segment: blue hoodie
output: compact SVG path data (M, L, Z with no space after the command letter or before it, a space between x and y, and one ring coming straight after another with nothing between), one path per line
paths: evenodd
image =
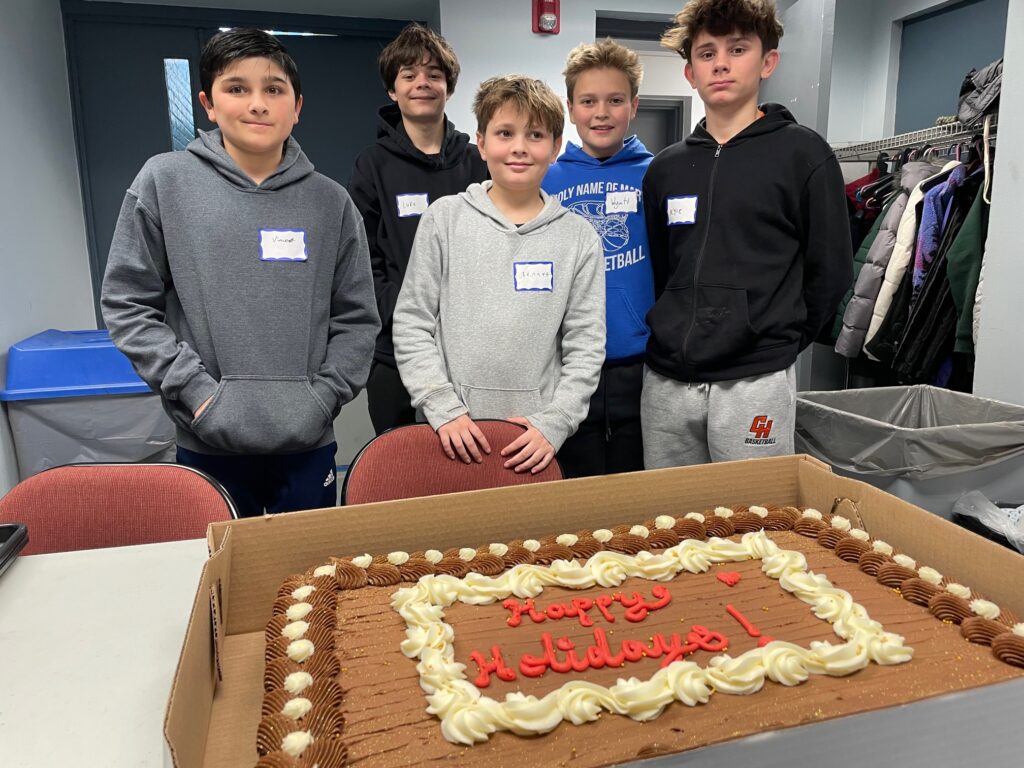
M622 149L612 157L602 161L587 154L575 143L568 143L565 153L549 168L541 187L569 210L582 216L594 227L601 239L605 259L607 335L606 340L606 361L618 361L643 355L650 331L643 319L654 302L653 278L641 191L642 180L653 156L635 135L625 141Z

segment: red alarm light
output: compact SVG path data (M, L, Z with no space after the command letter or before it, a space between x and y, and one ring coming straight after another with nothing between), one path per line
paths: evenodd
M558 34L560 30L560 17L559 0L533 0L532 29L534 33L547 34Z

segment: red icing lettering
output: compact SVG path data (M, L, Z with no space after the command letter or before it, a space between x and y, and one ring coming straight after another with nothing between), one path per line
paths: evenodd
M518 627L521 623L522 612L526 609L517 600L510 598L502 603L503 607L512 612L512 614L507 620L507 624L511 627Z
M763 635L757 643L758 647L763 647L776 639L772 637L767 635Z
M721 572L716 574L716 578L723 583L730 587L735 586L741 579L741 575L737 572Z
M608 610L611 604L615 601L614 597L607 595L599 595L595 601L597 607L607 621L611 623L615 623L615 618Z
M749 621L740 611L730 604L726 604L726 611L734 618L751 637L757 638L761 636L760 630Z
M534 600L531 598L526 601L526 607L531 620L537 623L543 622L546 618L546 616L543 612L539 612L535 610Z
M728 641L726 637L720 633L709 630L705 627L700 625L694 625L691 630L687 635L687 642L694 644L701 649L712 652L722 652L728 647Z
M516 672L505 665L499 646L493 646L491 650L492 657L489 661L478 651L473 651L469 656L476 663L481 671L473 683L478 687L483 688L489 686L491 673L495 673L501 680L509 682L517 678Z
M519 670L524 676L533 678L543 676L549 669L555 673L578 672L606 667L619 668L626 662L636 662L645 658L662 659L660 666L664 667L699 650L720 653L728 648L728 640L723 634L712 631L701 625L693 625L684 639L676 632L667 637L660 633L653 634L649 646L640 640L628 639L621 642L618 653L613 653L605 631L600 627L593 629L593 644L581 651L569 637L560 637L556 642L547 631L540 636L544 654L539 655L525 654L520 658ZM477 661L478 653L472 656Z
M545 609L545 615L552 620L557 620L562 618L567 614L567 609L565 605L558 603L554 603Z
M580 625L584 627L589 627L593 625L593 621L586 612L594 606L594 600L587 598L574 598L571 602L571 614L568 610L566 615L578 616Z
M582 627L593 627L593 620L588 611L596 607L605 620L613 624L616 620L610 609L616 601L625 608L625 618L632 623L644 620L650 612L663 608L670 603L672 599L668 588L662 585L656 585L650 590L653 598L650 602L638 592L633 592L631 596L620 593L612 595L600 595L595 598L574 598L566 603L552 603L542 610L538 609L533 599L527 599L523 604L511 597L501 604L512 614L506 620L509 627L517 627L521 625L524 615L529 617L535 624L548 620L559 620L567 617L576 618Z

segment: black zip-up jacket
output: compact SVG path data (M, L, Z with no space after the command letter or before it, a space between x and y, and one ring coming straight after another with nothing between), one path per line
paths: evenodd
M650 242L656 301L646 318L652 332L647 347L646 364L658 373L680 381L715 382L761 375L787 368L828 322L852 281L852 250L842 173L831 149L817 133L798 124L785 107L770 103L760 107L766 114L721 146L701 123L686 140L666 148L654 158L643 181L643 199Z
M363 218L369 247L377 306L382 325L375 347L374 358L395 367L392 333L393 312L404 277L420 215L399 216L398 195L426 195L429 204L441 197L462 192L471 184L488 178L487 168L475 145L469 144L469 135L459 132L448 120L441 152L436 155L426 155L416 148L405 131L397 104L380 107L377 142L360 153L355 162L348 190Z

